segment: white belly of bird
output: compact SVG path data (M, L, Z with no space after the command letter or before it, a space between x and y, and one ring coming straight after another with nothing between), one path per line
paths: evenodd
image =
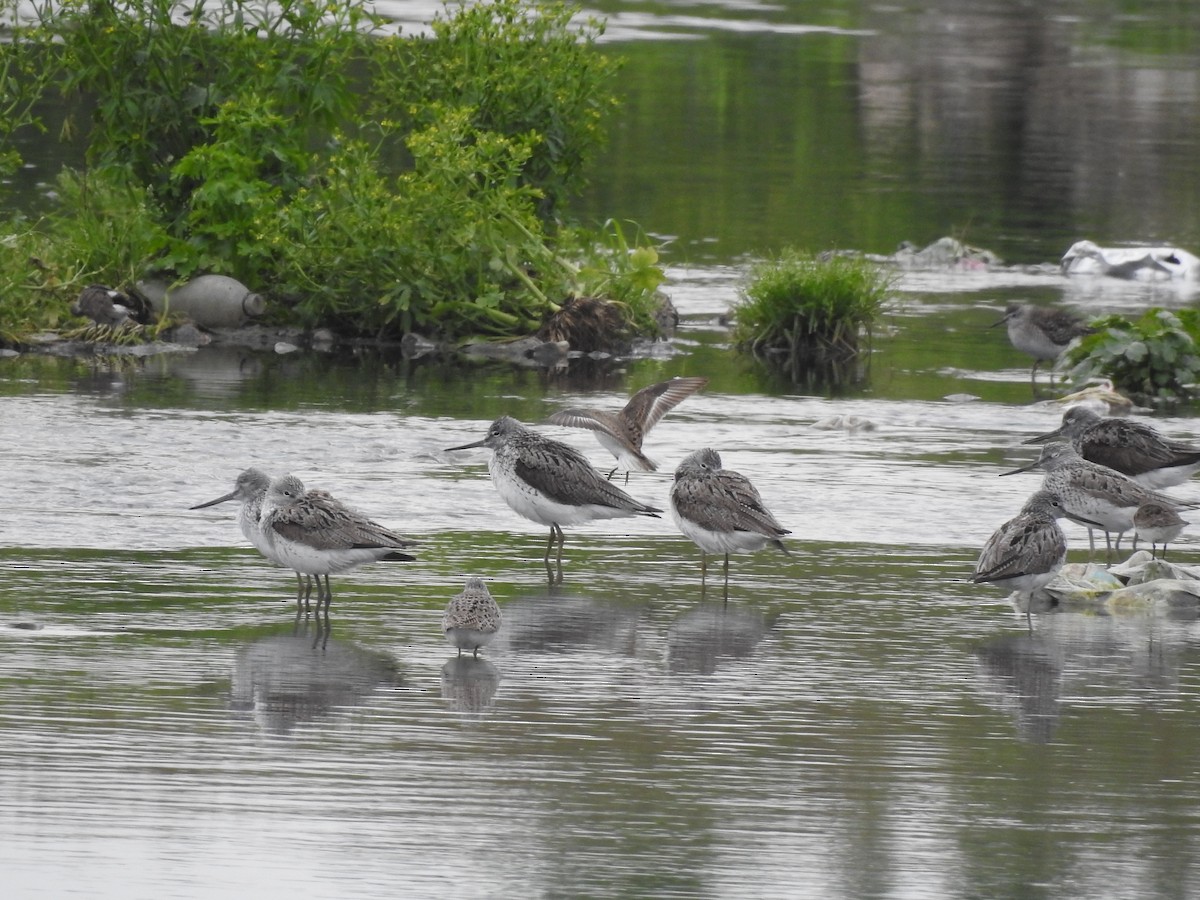
M486 646L496 637L496 631L481 631L473 628L453 627L445 630L446 640L452 645L460 649L473 651Z
M392 551L385 548L318 549L297 541L291 541L276 537L272 542L275 557L281 564L298 572L311 575L343 572L361 565L379 560Z
M679 515L673 502L671 512L677 526L683 534L694 542L703 552L724 554L755 551L765 546L770 539L760 534L746 531L720 531L707 529L690 520Z
M574 505L560 503L549 498L526 483L505 467L495 465L495 453L488 467L495 487L503 500L519 515L544 526L555 524L561 526L578 524L598 519L634 516L630 511L597 504Z
M628 451L624 444L604 432L596 432L597 441L616 458L618 468L634 471L651 471L638 459Z
M999 579L993 582L998 587L1022 593L1029 593L1043 587L1054 579L1057 574L1057 567L1053 572L1024 575L1006 579Z
M1152 490L1159 490L1181 484L1185 482L1200 469L1200 463L1190 465L1176 466L1153 470L1133 476L1133 480Z

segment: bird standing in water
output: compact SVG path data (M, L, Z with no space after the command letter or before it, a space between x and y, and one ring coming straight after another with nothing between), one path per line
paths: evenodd
M706 577L706 553L723 553L725 586L728 591L729 553L754 551L770 544L788 553L780 538L789 533L766 508L758 491L744 475L724 468L717 450L706 448L694 452L684 459L676 469L675 480L670 492L671 511L680 531L700 548L702 556L702 585Z
M468 579L464 590L450 600L442 620L442 629L447 641L457 648L460 657L463 650L471 650L474 657L478 657L478 650L491 642L498 632L502 623L501 610L482 579L472 577Z
M324 604L327 625L332 596L329 574L343 572L374 561L413 561L415 557L399 551L415 545L415 541L375 523L362 514L346 506L325 491L307 491L298 477L287 475L272 480L265 496L260 516L260 526L277 560L298 573L315 576L318 591L317 616Z
M1159 489L1183 483L1200 469L1200 446L1167 438L1150 424L1123 417L1103 417L1086 406L1075 406L1064 411L1060 428L1025 440L1024 444L1043 443L1059 440L1068 440L1083 459L1113 469L1152 489Z
M580 452L569 445L543 436L508 416L503 416L493 422L483 440L456 447L448 448L446 452L483 447L493 451L488 465L493 484L504 501L519 515L551 529L544 560L550 584L562 583L562 555L565 536L561 527L595 520L642 515L658 517L662 510L639 502L603 477ZM557 542L556 568L551 567L550 554Z
M1015 348L1034 357L1031 373L1031 382L1035 379L1037 368L1042 361L1055 361L1075 338L1094 333L1095 329L1085 323L1081 318L1065 310L1014 303L1007 307L1003 318L994 323L993 327L1005 323L1009 340Z

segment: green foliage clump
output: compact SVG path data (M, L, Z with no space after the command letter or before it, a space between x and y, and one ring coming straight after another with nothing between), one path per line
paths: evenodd
M589 17L578 28L571 23L578 9L560 2L521 3L517 0L485 3L456 3L453 15L435 17L430 38L382 44L372 79L386 105L376 110L381 120L403 113L411 118L410 131L434 126L441 105L470 109L470 128L477 133L494 133L528 142L530 151L519 172L521 183L538 189L540 215L550 218L570 193L582 185L587 166L605 142L604 120L618 102L609 89L617 74L616 63L597 52L594 44L603 31L603 22Z
M61 251L39 254L47 269L32 286L58 306L53 315L15 319L6 334L53 325L82 285L94 281L125 287L148 274L184 279L207 271L231 275L278 302L293 321L383 338L419 328L450 338L531 331L565 299L602 283L635 325L662 277L653 248L629 245L609 228L588 242L558 221L555 214L603 142L602 119L615 103L610 88L616 68L592 46L602 27L592 19L576 25L574 8L558 0L496 0L437 17L431 38L385 36L363 0L328 5L305 0L103 0L66 0L34 7L36 18L0 46L0 100L17 118L0 126L0 152L17 127L37 126L31 103L54 88L75 104L63 134L86 142L89 170L64 175L60 212L29 228L17 243L60 244ZM0 11L14 15L19 0L0 0ZM598 246L614 258L598 261Z
M852 356L858 352L860 336L870 333L871 326L890 296L892 278L875 264L857 257L838 255L820 258L787 249L779 257L758 262L750 270L736 310L735 341L740 348L756 353L786 354L793 361L806 357L818 361Z
M1097 377L1110 378L1116 388L1129 394L1142 402L1176 402L1192 396L1200 379L1200 312L1189 309L1173 311L1153 307L1134 322L1116 314L1091 321L1096 333L1086 336L1067 352L1066 360L1072 380L1078 383Z

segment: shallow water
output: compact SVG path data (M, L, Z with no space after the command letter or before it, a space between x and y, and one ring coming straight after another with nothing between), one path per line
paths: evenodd
M1197 289L1060 278L1039 269L905 275L864 364L846 381L798 383L732 352L721 320L738 297L742 254L790 244L891 250L897 241L958 233L1028 262L1053 261L1072 239L1183 241L1200 234L1188 197L1195 170L1189 102L1195 16L1147 3L1143 18L1064 1L1035 15L1010 4L958 4L926 10L885 4L608 4L611 46L627 58L625 111L585 209L677 238L664 252L675 263L667 289L685 319L678 339L634 360L574 360L566 371L421 359L365 349L348 356L219 350L138 360L0 359L5 514L0 525L0 861L5 897L841 897L1183 898L1200 894L1197 765L1200 635L1197 618L1061 610L1025 618L997 591L966 582L986 536L1020 507L1036 476L995 477L1035 455L1019 441L1056 425L1061 411L1029 386L1029 364L992 325L1009 301L1061 302L1093 313L1193 305ZM619 406L633 390L673 375L707 375L711 384L663 419L646 443L664 473L632 475L630 493L664 507L673 465L705 444L753 479L788 529L788 549L733 558L726 603L714 572L702 590L697 550L663 516L568 528L565 586L550 593L541 563L546 534L504 507L488 481L485 451L450 452L506 412L531 423L566 405ZM293 578L244 546L232 506L187 510L224 492L246 465L295 474L421 540L416 563L371 566L336 578L330 633L294 621ZM438 633L442 609L469 574L486 577L506 616L503 632L477 659L457 658ZM609 456L584 432L547 428L607 469ZM384 6L412 31L435 5ZM1169 434L1197 438L1194 417L1158 416ZM1134 42L1167 23L1177 44L1147 48ZM848 414L871 422L870 430L813 427ZM1086 557L1084 532L1067 525L1073 560ZM1186 531L1171 555L1189 562L1197 539Z
M9 896L614 896L812 897L917 896L1185 897L1200 885L1192 846L1200 803L1195 761L1200 635L1196 619L1051 612L1027 622L999 592L966 583L980 545L1033 488L1032 476L994 477L1033 455L1018 440L1055 425L1059 408L1034 404L1026 364L989 325L1015 288L998 275L948 293L914 280L883 325L862 380L818 395L730 352L716 317L737 297L733 270L674 270L670 291L685 318L676 356L584 365L557 374L493 364L472 368L375 356L359 359L217 351L127 363L0 359L6 466L0 610L0 756L8 787L0 801L0 858ZM717 579L702 592L697 551L664 519L622 520L568 529L565 587L548 592L541 563L545 534L506 509L488 482L485 451L446 453L507 411L534 422L562 404L616 405L635 388L673 374L703 373L712 383L661 421L646 445L667 469L700 444L719 448L727 465L751 476L787 528L790 552L734 557L726 604ZM191 512L186 507L221 494L246 464L296 473L423 541L415 564L379 564L336 578L331 633L294 623L293 578L243 545L231 506ZM477 659L456 658L437 628L444 604L470 574L486 577L506 616L502 636ZM633 474L630 492L663 506L669 475ZM874 430L814 429L818 421L847 413L871 420ZM586 433L551 428L605 467L606 455ZM1162 418L1160 428L1192 435L1191 420ZM1071 531L1073 559L1085 556L1083 532ZM1049 278L1038 289L1063 298L1064 282ZM1186 532L1174 553L1187 560L1195 542ZM1132 286L1111 305L1139 302Z

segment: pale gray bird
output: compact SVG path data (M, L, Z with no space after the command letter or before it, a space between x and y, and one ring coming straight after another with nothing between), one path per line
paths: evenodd
M1152 489L1160 489L1182 483L1200 469L1200 447L1165 437L1150 424L1123 417L1103 417L1087 406L1075 406L1064 411L1060 428L1023 441L1028 444L1068 439L1082 458L1115 470Z
M1042 487L1059 498L1065 511L1065 517L1091 528L1096 527L1105 531L1110 553L1113 548L1109 536L1116 533L1118 550L1121 535L1134 527L1133 517L1138 507L1151 500L1174 507L1174 503L1168 498L1151 490L1115 470L1082 459L1070 443L1052 442L1043 446L1039 457L1033 462L1000 475L1009 475L1040 468L1045 472Z
M326 622L332 596L329 574L343 572L374 561L412 561L416 558L400 551L415 545L416 541L382 526L343 504L325 491L307 491L298 477L286 475L272 480L264 498L260 516L260 527L276 559L284 566L303 574L315 576L318 592L317 615L324 603Z
M1094 333L1095 329L1088 325L1078 316L1061 309L1013 303L1007 306L1004 317L995 323L993 327L1005 323L1009 340L1015 348L1034 357L1030 380L1035 378L1037 368L1041 361L1054 361L1075 338Z
M519 515L551 529L544 560L551 585L562 581L563 525L574 525L594 520L642 515L658 517L662 510L637 501L607 479L575 448L537 433L509 416L502 416L492 423L484 439L461 446L448 448L446 452L482 447L494 451L488 463L493 484L503 500ZM557 542L557 570L551 568L550 553Z
M780 538L789 533L766 508L761 496L749 479L737 472L724 469L718 451L704 447L687 456L678 466L670 493L671 512L680 531L700 548L702 556L702 584L706 576L706 553L723 554L725 582L727 586L730 553L755 551L769 544L789 553Z
M238 518L239 529L255 548L270 561L284 568L290 568L281 561L276 554L273 546L261 528L261 514L263 503L272 478L264 472L252 467L239 474L233 491L212 500L190 507L193 511L235 500L240 503ZM312 576L295 572L297 583L297 612L309 607L312 588Z

